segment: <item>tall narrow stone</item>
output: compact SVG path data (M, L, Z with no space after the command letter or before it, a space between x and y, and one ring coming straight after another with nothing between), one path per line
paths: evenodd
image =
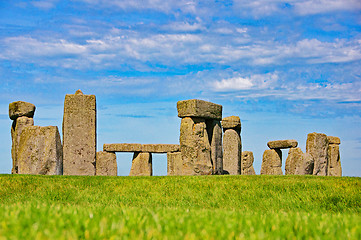
M241 174L242 164L241 160L242 158L242 145L240 133L241 131L241 125L240 118L236 116L231 116L222 119L222 125L224 133L223 140L223 174L237 175Z
M312 156L308 153L307 152L303 154L302 162L301 165L296 168L295 175L311 175L313 174L314 164L314 160Z
M212 174L212 170L213 168L211 158L211 146L209 142L209 138L207 132L205 119L201 118L186 117L181 119L180 136L180 150L182 158L183 166L182 171L184 175L208 175Z
M180 152L168 152L167 155L167 175L169 176L182 175L182 164L183 166L181 154Z
M314 175L325 176L327 175L328 163L328 153L327 155L328 147L329 143L326 135L321 133L314 133L316 132L308 134L306 144L306 153L308 153L313 158L314 162L313 176Z
M265 150L263 157L261 169L261 175L282 175L282 154L281 150L277 149L271 149L269 150Z
M207 133L210 138L209 141L211 145L211 159L213 167L213 171L212 174L221 175L223 174L223 160L222 139L222 129L221 124L219 120L208 120L207 122L206 120Z
M117 176L117 169L116 154L113 152L109 152L101 151L96 153L96 175L101 176Z
M132 164L129 176L152 176L152 157L151 153L145 152L135 152L133 156Z
M253 165L254 159L253 152L249 151L244 151L243 153L242 151L241 169L241 175L256 175Z
M296 169L302 166L303 160L303 153L301 149L299 148L290 148L288 154L288 156L286 160L285 169L285 175L293 175L296 173Z
M62 175L63 165L63 161L62 148L60 136L57 126L49 126L45 127L35 126L29 126L24 129L21 134L18 148L17 152L18 162L18 174L30 174L53 175Z
M340 153L339 148L340 140L338 137L334 137L328 136L329 143L328 152L328 162L329 160L328 169L328 175L331 176L342 176L342 171L340 157Z
M79 89L74 95L70 94L66 94L64 105L63 130L64 175L95 175L96 149L96 99L94 95L84 95Z

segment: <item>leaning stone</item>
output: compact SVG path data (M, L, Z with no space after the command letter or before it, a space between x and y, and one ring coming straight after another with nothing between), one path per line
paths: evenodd
M32 104L27 102L20 101L16 101L9 104L9 116L11 120L15 120L16 118L24 116L26 117L33 118L35 110L35 105Z
M296 148L298 144L299 143L295 140L277 140L275 141L271 141L267 143L267 146L271 149L279 149L292 148Z
M177 144L143 144L142 147L142 152L160 153L176 152L179 152L180 146Z
M244 151L243 153L242 151L241 169L241 175L256 175L253 165L254 159L253 152L249 151Z
M117 176L117 169L116 154L113 152L107 152L101 151L96 153L96 175L107 176Z
M342 176L342 171L340 158L339 145L335 144L330 144L328 148L328 158L329 162L328 169L328 175L331 176Z
M152 176L152 157L151 153L135 152L133 156L132 164L129 176Z
M20 137L22 132L26 127L35 125L34 124L34 122L33 118L29 118L25 116L22 117L18 117L13 123L13 125L11 129L12 141L12 149L11 149L13 164L12 172L13 174L17 174L18 172L18 168L17 151L20 141Z
M205 101L196 99L191 99L193 100L186 100L177 102L178 117L182 118L187 117L194 117L199 118L212 119L221 120L222 118L222 106L220 105Z
M222 125L223 129L237 129L241 130L241 122L239 117L237 116L232 116L224 118L222 120Z
M179 152L168 152L167 155L167 175L169 176L182 175L182 160L181 153Z
M63 155L61 141L59 132L56 126L39 127L41 126L29 126L24 129L21 134L20 141L17 154L18 154L18 174L30 174L53 175L62 175L63 169Z
M303 161L303 155L304 155L301 149L299 148L290 148L288 154L288 156L286 160L285 169L285 175L293 175L296 173L296 169L302 165Z
M222 129L221 124L219 120L207 120L206 122L207 132L209 137L211 137L210 144L211 142L211 160L213 164L213 174L218 175L222 175L223 173L223 161L222 140Z
M236 130L232 129L228 129L224 132L223 141L223 170L224 174L237 175L241 174L241 163L242 147L241 138L239 134Z
M199 118L194 118L186 117L181 119L180 136L180 150L182 158L183 165L182 170L183 175L211 175L213 167L211 160L211 147L209 141L208 132L207 134L205 119Z
M308 134L306 144L306 152L311 155L314 161L314 164L313 175L325 176L327 175L328 161L328 157L327 153L328 149L328 142L327 137L325 134L319 133L314 133L316 132Z
M283 175L282 170L282 154L281 150L277 149L272 149L264 151L261 169L261 175Z
M327 138L329 142L329 144L335 144L340 145L340 138L333 136L327 136Z
M64 175L95 175L96 149L96 99L94 95L71 94L67 94L65 98L64 106L63 129L63 140L64 162Z

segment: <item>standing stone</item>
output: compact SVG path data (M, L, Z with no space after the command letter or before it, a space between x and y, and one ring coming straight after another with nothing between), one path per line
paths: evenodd
M61 141L58 129L56 126L49 126L45 127L35 126L29 126L24 129L21 134L18 148L17 152L18 162L18 174L30 174L53 175L62 175L63 167L63 158Z
M213 168L211 158L211 146L209 142L209 138L207 132L205 119L201 118L186 117L181 119L180 136L180 150L183 164L182 175L208 175L212 174L212 170Z
M304 153L303 155L303 159L301 165L296 168L295 175L311 175L313 174L314 164L314 160L312 156L308 153Z
M263 159L261 169L261 175L283 175L282 170L282 154L281 150L277 149L272 149L268 150L265 150L264 154L263 155Z
M15 120L19 117L23 117L24 116L29 118L33 118L35 110L35 105L32 104L27 102L20 101L16 101L9 104L9 116L11 120Z
M249 151L244 151L243 153L242 151L241 169L241 175L256 175L253 165L254 159L253 152Z
M327 155L328 147L328 140L326 135L321 133L314 133L316 132L308 134L306 144L306 152L311 155L314 161L314 164L313 175L325 176L327 175L328 161L328 153Z
M24 129L29 126L33 126L34 122L33 118L25 117L27 116L21 116L23 117L18 117L13 123L11 130L12 142L12 148L11 150L13 163L12 174L16 174L18 173L18 169L17 150L19 145L20 139L21 134Z
M328 168L328 175L331 176L342 176L342 171L340 159L340 153L339 148L340 140L338 137L334 137L328 136L329 143L328 152L328 159L329 163Z
M299 148L290 148L288 154L288 156L286 160L285 169L285 175L293 175L296 173L296 169L301 166L302 166L303 162L303 155L304 155L301 149Z
M84 95L79 89L74 95L68 94L66 95L64 105L63 130L64 171L64 175L95 175L96 149L96 99L94 95Z
M101 151L96 153L96 175L101 176L117 176L117 169L116 154L113 152L109 152Z
M152 176L152 157L151 153L145 152L135 152L133 156L132 164L129 176Z
M228 129L224 131L223 142L223 149L224 147L223 156L223 170L224 174L237 175L241 174L241 160L242 150L241 139L239 134L236 130L232 129Z
M223 174L223 161L222 140L222 129L221 124L219 120L207 120L206 123L207 129L207 133L210 138L209 142L211 143L211 159L213 166L213 170L212 174L221 175Z
M181 153L179 152L168 152L167 155L167 175L169 176L182 175L182 160Z

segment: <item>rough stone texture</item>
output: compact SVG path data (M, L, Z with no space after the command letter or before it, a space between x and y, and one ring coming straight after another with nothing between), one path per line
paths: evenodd
M12 170L12 174L16 174L19 172L18 171L17 150L19 145L20 139L21 134L23 130L24 129L29 126L33 126L34 122L33 118L29 118L24 116L20 117L13 121L13 124L11 129L12 143L12 149L11 149L13 164Z
M104 144L103 147L103 151L114 152L141 152L142 150L142 144L130 143L117 143L115 144Z
M223 160L222 139L222 129L221 124L219 120L208 120L206 121L207 133L210 138L209 141L211 145L211 159L213 166L213 170L212 174L221 175L223 174Z
M340 143L340 138L333 136L327 136L327 137L329 144L335 144L340 145L341 141Z
M179 152L180 146L177 144L143 144L142 147L142 152L160 153L177 152Z
M299 143L295 140L277 140L275 141L271 141L267 143L267 146L271 149L279 149L292 148L296 148L298 144Z
M254 159L253 152L249 151L244 151L243 153L242 151L241 170L241 175L256 175L253 165Z
M208 119L212 119L221 120L222 118L222 106L220 105L205 101L196 99L191 99L193 100L186 100L177 102L178 117L182 118L187 117L192 117Z
M308 153L304 153L302 162L300 166L296 168L295 175L312 175L313 173L314 165L314 161L313 157L309 154Z
M181 119L180 134L180 150L182 158L183 165L182 170L183 175L208 175L212 174L211 149L209 141L208 132L207 134L205 119L197 118L186 117Z
M135 152L133 156L132 165L129 176L152 176L152 157L151 153Z
M263 157L261 169L261 175L282 175L282 154L281 150L277 149L271 149L269 150L265 150Z
M222 125L223 129L234 129L241 130L241 122L239 117L237 116L231 116L222 119Z
M181 153L179 152L174 152L170 153L171 152L167 153L167 175L169 176L182 175L182 160Z
M96 153L96 175L107 176L117 176L117 169L116 154L113 152L107 152L101 151Z
M63 142L64 164L64 175L95 175L96 147L96 99L94 95L84 95L78 91L76 95L67 94L65 98L64 106L63 129Z
M330 144L328 148L328 158L329 162L328 169L328 175L331 176L342 176L342 171L340 158L339 145L337 144Z
M32 104L27 102L20 101L16 101L9 104L9 116L11 120L15 120L16 118L24 116L26 117L33 118L35 110L35 105Z
M56 126L39 127L41 126L29 126L24 129L21 134L17 153L18 161L18 174L30 174L53 175L62 175L63 165L63 158L61 141L59 132Z
M224 132L223 141L223 170L224 174L237 175L241 174L241 167L242 147L240 133L233 129L228 129Z
M325 176L327 175L328 161L328 157L327 153L328 149L328 143L327 136L321 133L317 133L313 132L315 133L309 133L307 137L306 146L306 153L310 154L312 157L314 161L313 175Z
M296 169L302 166L304 153L302 151L300 148L290 148L288 154L288 156L286 160L285 169L285 175L293 175L296 173Z

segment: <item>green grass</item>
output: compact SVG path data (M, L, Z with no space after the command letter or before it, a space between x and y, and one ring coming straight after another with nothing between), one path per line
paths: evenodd
M0 175L0 240L5 239L271 239L361 239L361 178L298 176L204 176L172 177L99 177Z

